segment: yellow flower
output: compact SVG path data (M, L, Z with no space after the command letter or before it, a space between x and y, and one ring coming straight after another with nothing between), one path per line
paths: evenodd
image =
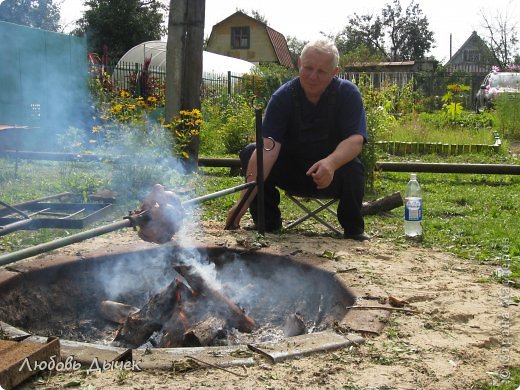
M131 96L129 92L125 90L121 90L123 91L120 91L120 97L125 98L129 97Z
M116 114L122 111L123 107L121 104L117 104L115 105L111 108L111 112L115 114Z
M100 126L94 126L92 129L92 133L97 133L101 131L102 131L102 127Z

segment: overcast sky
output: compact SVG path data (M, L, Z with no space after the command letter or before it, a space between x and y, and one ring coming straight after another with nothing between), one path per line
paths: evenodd
M355 13L361 15L370 13L379 14L385 5L393 0L364 0L357 2L346 0L320 0L315 2L305 1L261 0L206 0L205 36L209 36L212 26L232 14L239 8L249 12L253 10L257 11L267 19L269 26L286 36L292 36L302 40L310 40L320 37L320 32L335 34L345 27L349 16ZM514 0L416 0L427 19L433 32L436 46L430 53L443 63L450 57L450 33L452 38L452 54L462 45L475 29L484 38L482 11L494 19L500 11L504 16L506 12L511 23L517 23L517 31L520 27L520 5L516 5ZM69 23L81 17L83 0L64 0L61 9L63 23ZM409 0L401 0L402 8L409 6Z

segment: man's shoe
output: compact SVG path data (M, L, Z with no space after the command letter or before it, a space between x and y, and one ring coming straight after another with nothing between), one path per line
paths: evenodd
M354 234L349 234L345 233L343 237L343 238L347 239L351 239L357 241L366 241L370 240L370 236L363 232L364 233Z
M283 221L279 220L274 222L266 222L265 225L265 232L269 233L273 232L277 232L281 230L282 228L282 222ZM258 230L257 224L255 222L253 225L249 225L244 227L244 230Z

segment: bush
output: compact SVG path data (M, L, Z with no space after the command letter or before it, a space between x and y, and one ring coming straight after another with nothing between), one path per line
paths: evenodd
M477 129L489 128L493 126L493 116L489 113L485 112L480 114L476 114L468 111L461 111L457 116L453 117L449 115L444 111L439 111L432 113L428 113L424 112L419 114L419 121L426 127L432 127L436 129L448 129L446 128L454 129L458 128Z
M244 147L248 144L255 141L255 135L254 109L252 106L253 99L239 94L225 100L217 100L210 102L205 102L203 107L204 115L204 119L203 128L201 134L201 152L208 154L236 154Z
M391 126L395 124L396 120L392 113L397 105L399 105L399 99L396 99L396 86L374 88L366 79L362 78L357 82L362 95L367 119L367 130L369 142L364 146L361 159L365 167L366 176L365 183L366 189L372 192L374 191L375 173L375 165L378 159L376 143L381 135L388 131Z
M496 120L496 125L503 139L504 138L508 137L516 139L520 139L520 94L509 95L503 94L496 98L495 103L495 110L493 114Z

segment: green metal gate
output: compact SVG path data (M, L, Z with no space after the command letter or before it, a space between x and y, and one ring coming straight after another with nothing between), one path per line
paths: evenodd
M0 125L15 126L25 125L29 127L52 129L59 132L80 122L86 114L85 110L88 100L88 70L86 38L72 36L18 25L0 21L0 51L1 55L0 78Z

